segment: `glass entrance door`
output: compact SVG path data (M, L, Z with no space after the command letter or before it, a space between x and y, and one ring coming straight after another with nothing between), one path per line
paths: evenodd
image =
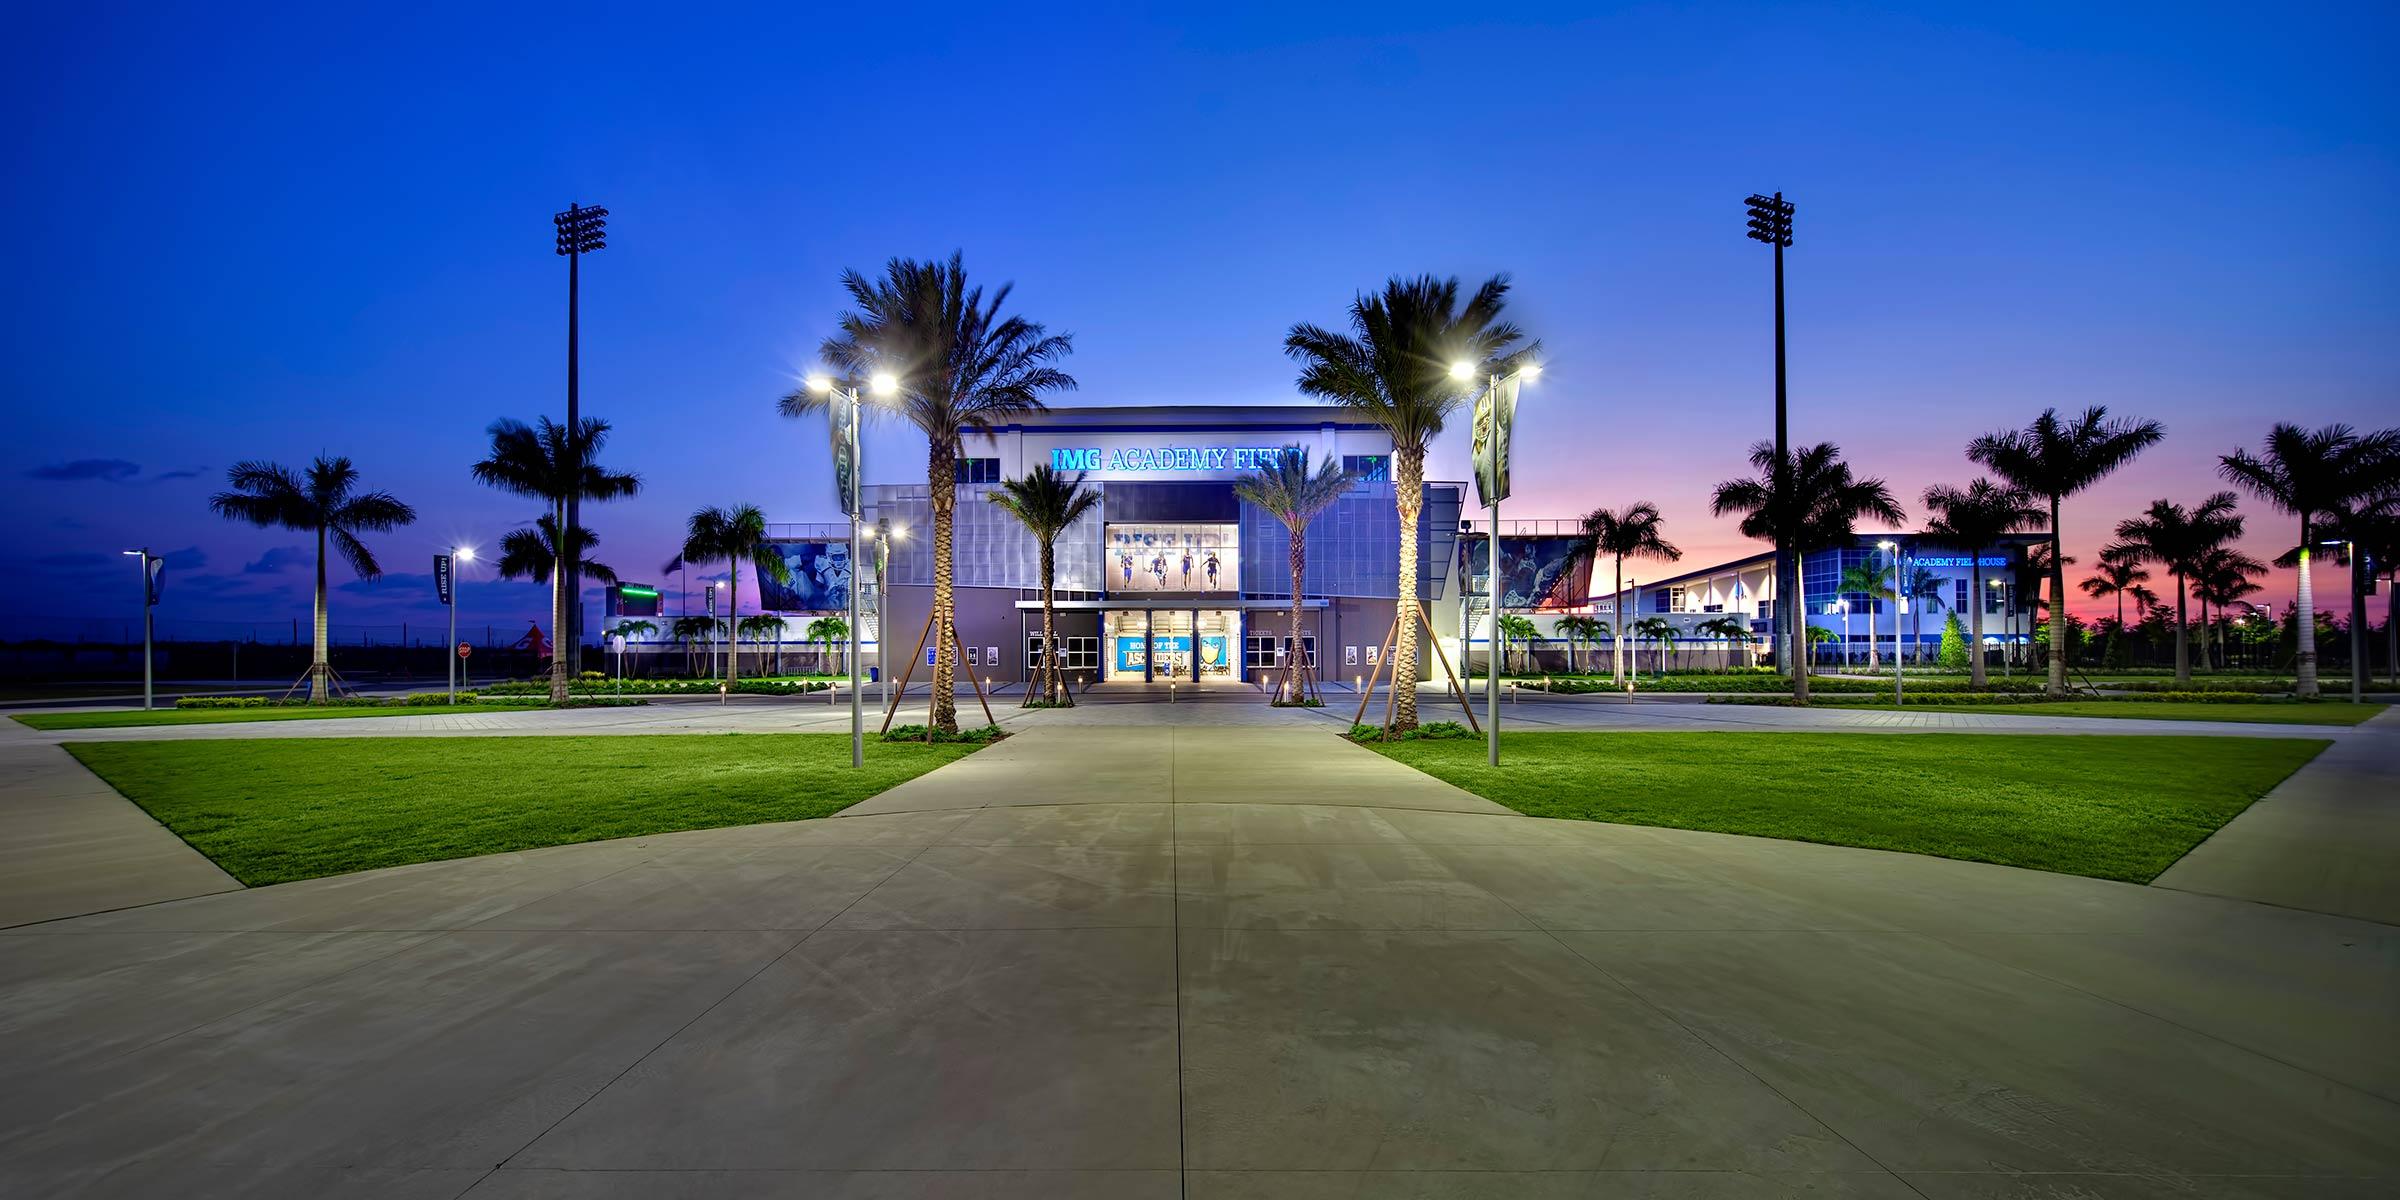
M1150 645L1152 678L1156 681L1193 679L1195 645L1193 614L1187 610L1159 610L1151 612L1152 630Z

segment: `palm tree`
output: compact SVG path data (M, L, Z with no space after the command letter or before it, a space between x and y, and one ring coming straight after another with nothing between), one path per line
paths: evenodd
M2263 589L2251 577L2265 573L2266 566L2254 558L2228 546L2219 546L2206 551L2194 565L2191 575L2193 595L2201 602L2203 637L2201 659L2204 668L2213 670L2215 665L2209 647L2210 641L2224 642L2216 623L2222 620L2229 606Z
M740 618L735 626L734 640L737 653L740 640L744 637L748 637L762 661L766 658L762 645L772 636L777 644L773 673L780 673L780 644L783 632L788 626L783 617L772 614L760 614Z
M2105 406L2092 406L2077 417L2061 419L2054 408L2046 410L2024 429L1999 431L1976 438L1967 447L1968 458L1989 468L2009 482L2048 502L2049 536L2052 551L2050 584L2052 613L2047 693L2064 695L2068 630L2061 517L2063 498L2079 493L2140 454L2164 436L2159 422L2133 419L2108 420Z
M1929 486L1922 499L1932 515L1927 527L1928 535L1954 545L1966 553L1970 563L1970 632L1974 650L1970 657L1970 687L1981 688L1987 684L1983 619L1986 606L1980 554L2006 536L2039 527L2041 515L2026 490L1980 477L1963 490L1946 485Z
M2113 638L2121 639L2125 633L2124 600L2150 578L2149 572L2141 567L2139 558L2113 553L2116 547L2103 549L2099 565L2093 574L2079 582L2079 589L2096 599L2115 597L2117 602L2116 627Z
M623 619L606 631L605 636L612 638L623 638L629 643L658 633L658 627L650 621L635 619ZM618 666L620 675L623 675L623 656L620 652ZM589 564L584 568L589 570Z
M835 643L845 642L849 635L849 625L844 618L836 616L822 616L815 619L804 629L803 636L805 640L819 644L820 650L819 668L832 659Z
M382 575L379 563L358 535L367 532L387 532L414 522L414 509L385 492L357 492L359 474L348 457L317 457L303 476L279 464L258 460L240 461L227 472L230 490L211 497L210 507L221 516L263 527L313 533L316 539L309 699L312 704L327 701L330 686L327 569L327 542L351 565L360 580L372 581Z
M1555 630L1568 640L1570 649L1569 674L1578 673L1578 663L1575 657L1576 649L1583 643L1598 641L1602 637L1611 635L1610 624L1591 616L1577 614L1559 617L1554 623Z
M505 579L529 579L538 583L551 583L561 557L558 545L556 517L545 512L531 526L513 529L502 538L498 574ZM598 544L598 536L585 529L577 529L566 551L569 561L576 562L583 574L610 584L617 583L619 576L610 566L587 558L589 551Z
M1898 592L1907 602L1910 630L1910 658L1922 662L1922 617L1926 611L1940 612L1947 603L1946 592L1949 582L1948 578L1921 566L1907 567L1905 581ZM1900 654L1896 639L1895 658Z
M1418 725L1416 692L1420 590L1418 540L1425 455L1450 415L1476 391L1472 381L1517 370L1538 350L1516 326L1500 319L1509 285L1504 275L1488 279L1460 306L1458 280L1422 276L1390 279L1379 294L1357 296L1350 308L1347 335L1302 322L1290 327L1285 352L1303 366L1297 383L1301 392L1354 409L1383 428L1393 443L1395 501L1400 525L1393 673L1393 731L1411 730Z
M1614 560L1615 575L1614 608L1622 608L1624 593L1624 563L1627 558L1644 558L1671 562L1681 559L1680 549L1662 538L1663 517L1655 504L1641 500L1613 513L1602 507L1584 516L1571 562L1597 561L1604 554ZM1624 673L1622 620L1614 637L1613 670L1614 680L1621 685Z
M1874 603L1891 596L1889 581L1892 570L1871 556L1865 560L1842 567L1835 591L1844 598L1843 619L1843 659L1846 667L1851 659L1848 597L1854 595L1865 597L1869 604L1869 671L1874 671L1880 666L1874 627Z
M1638 639L1658 642L1660 648L1657 661L1659 674L1665 673L1667 648L1673 644L1676 634L1673 624L1662 616L1648 616L1634 621L1632 625Z
M471 468L475 480L503 491L548 502L552 512L544 518L553 532L565 526L569 497L598 502L636 495L642 483L636 474L606 470L595 461L611 427L597 418L581 418L573 430L544 416L531 426L506 418L489 425L490 453ZM569 593L567 582L583 573L575 564L581 543L572 539L566 547L568 570L548 572L552 595L552 632L555 644L551 674L552 703L565 704L576 642L571 619L581 599Z
M2392 485L2395 472L2400 470L2400 428L2360 434L2347 424L2334 424L2312 431L2287 423L2274 424L2258 456L2242 450L2219 458L2222 477L2299 519L2300 533L2294 557L2297 569L2297 674L2295 695L2313 696L2319 693L2311 563L2319 519Z
M1507 652L1511 641L1523 644L1523 660L1529 667L1532 650L1531 643L1537 632L1537 628L1531 619L1519 614L1501 614L1496 623L1496 630L1499 636L1501 669L1505 670Z
M1042 703L1070 707L1075 703L1061 671L1055 620L1055 545L1060 536L1099 507L1101 492L1084 486L1084 475L1061 476L1047 463L1035 465L1023 478L1003 480L999 488L986 494L986 499L1011 513L1034 537L1038 543L1043 607L1043 653L1027 684L1024 706Z
M728 692L738 681L738 656L740 631L739 602L740 573L743 562L750 562L763 578L787 584L791 574L779 551L768 540L764 516L756 506L744 504L730 509L707 507L695 511L688 520L687 536L679 554L688 562L723 560L728 563L730 574L727 588L729 628L734 631L732 651L728 656L725 681Z
M1275 517L1288 531L1291 584L1290 645L1276 695L1300 703L1315 693L1313 674L1304 668L1302 632L1307 525L1351 487L1352 478L1331 455L1312 471L1306 447L1279 455L1255 474L1234 483L1235 495Z
M1719 483L1713 492L1713 514L1743 513L1738 529L1746 536L1791 548L1795 556L1852 544L1856 539L1855 524L1867 517L1896 525L1905 519L1883 479L1857 479L1834 443L1822 443L1796 450L1787 470L1779 472L1775 448L1770 441L1755 444L1749 458L1758 476ZM1794 598L1777 597L1776 603L1794 616L1784 627L1795 632L1790 652L1794 699L1805 704L1809 695L1803 638L1816 639L1797 630L1818 628L1805 622ZM1778 481L1787 482L1790 493L1778 494Z
M697 675L692 648L694 642L703 638L713 641L722 627L720 619L711 616L687 615L676 618L670 625L669 635L684 647L686 655L686 675Z
M1749 638L1752 632L1744 622L1728 616L1720 616L1701 623L1695 628L1695 632L1705 635L1714 640L1722 639L1726 644L1726 665L1730 666L1733 647Z
M1071 335L1048 335L1043 326L1000 311L1014 285L1003 283L987 301L981 287L968 285L961 255L954 253L944 264L893 258L879 280L848 270L840 281L856 307L838 317L838 332L821 346L821 357L854 381L884 372L896 378L896 412L928 437L927 478L933 525L934 588L931 617L936 650L928 724L933 730L956 732L956 658L953 543L957 460L962 435L991 430L996 423L1044 410L1043 393L1075 388L1076 380L1052 364L1072 351ZM802 388L783 396L778 410L793 418L827 408L834 397Z
M2231 491L2215 493L2192 510L2163 499L2153 501L2142 515L2121 521L2114 530L2119 541L2104 551L2104 559L2158 564L2174 578L2176 589L2174 635L2176 680L2180 683L2189 683L2188 598L2190 577L2199 569L2202 557L2212 550L2223 548L2242 534L2244 519L2236 510L2237 498Z

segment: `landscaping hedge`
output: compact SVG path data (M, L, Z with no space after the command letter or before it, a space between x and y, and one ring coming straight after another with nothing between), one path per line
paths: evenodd
M1744 674L1643 676L1635 680L1635 693L1789 693L1791 680L1778 674ZM1967 678L1908 679L1906 691L1934 693L1951 692L1980 696L1998 693L2037 693L2043 684L2038 680L1990 680L1983 691L1975 691ZM1583 694L1623 690L1604 678L1556 677L1547 679L1522 681L1523 688L1560 694ZM1891 683L1882 681L1810 676L1810 688L1813 693L1866 695L1890 692Z
M643 695L714 695L720 693L721 681L710 679L627 679L600 682L571 681L568 690L571 696ZM789 696L824 690L832 686L829 682L814 680L785 681L744 679L735 683L730 690L736 694ZM550 688L548 681L513 681L484 686L480 691L487 696L548 696Z

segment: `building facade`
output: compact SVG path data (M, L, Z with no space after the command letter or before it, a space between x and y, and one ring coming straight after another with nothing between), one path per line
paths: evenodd
M987 499L1000 482L1044 463L1099 490L1099 508L1058 540L1055 556L1059 648L1069 677L1079 681L1233 683L1260 679L1296 648L1326 680L1366 675L1376 666L1397 610L1399 526L1390 474L1391 442L1380 428L1324 406L1059 408L961 439L954 517L954 597L963 671L998 685L1022 683L1043 651L1038 544L1013 516ZM875 481L863 488L864 521L904 532L890 542L881 618L865 630L891 674L925 680L932 650L923 640L933 595L932 511L921 462L869 463ZM1291 600L1288 533L1277 519L1234 495L1234 484L1277 456L1302 450L1315 462L1338 460L1357 478L1350 490L1308 527L1301 646L1288 646ZM1420 552L1418 591L1441 636L1454 636L1455 616L1443 599L1459 520L1461 485L1429 482L1417 530Z

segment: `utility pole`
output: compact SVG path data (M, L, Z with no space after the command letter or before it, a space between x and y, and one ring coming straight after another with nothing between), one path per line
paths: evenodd
M145 547L138 550L122 551L124 555L139 556L143 594L144 635L144 676L143 709L149 710L155 707L154 680L154 609L158 601L160 591L157 565L162 561Z
M1754 194L1746 198L1749 216L1747 237L1773 247L1775 422L1774 500L1779 507L1789 507L1790 495L1784 287L1784 250L1792 244L1792 206L1779 191L1770 196ZM1798 570L1790 546L1792 512L1776 513L1776 631L1787 667L1798 663L1799 643L1805 640L1803 615L1797 612Z
M574 532L579 529L581 446L579 438L579 266L582 255L605 248L606 208L571 204L568 210L554 215L556 253L569 259L566 426L568 451L577 461L567 464L570 483L559 514L559 567L562 591L569 600L561 613L564 629L554 630L556 655L574 654L568 672L570 680L580 669L580 628L582 624L579 551Z

